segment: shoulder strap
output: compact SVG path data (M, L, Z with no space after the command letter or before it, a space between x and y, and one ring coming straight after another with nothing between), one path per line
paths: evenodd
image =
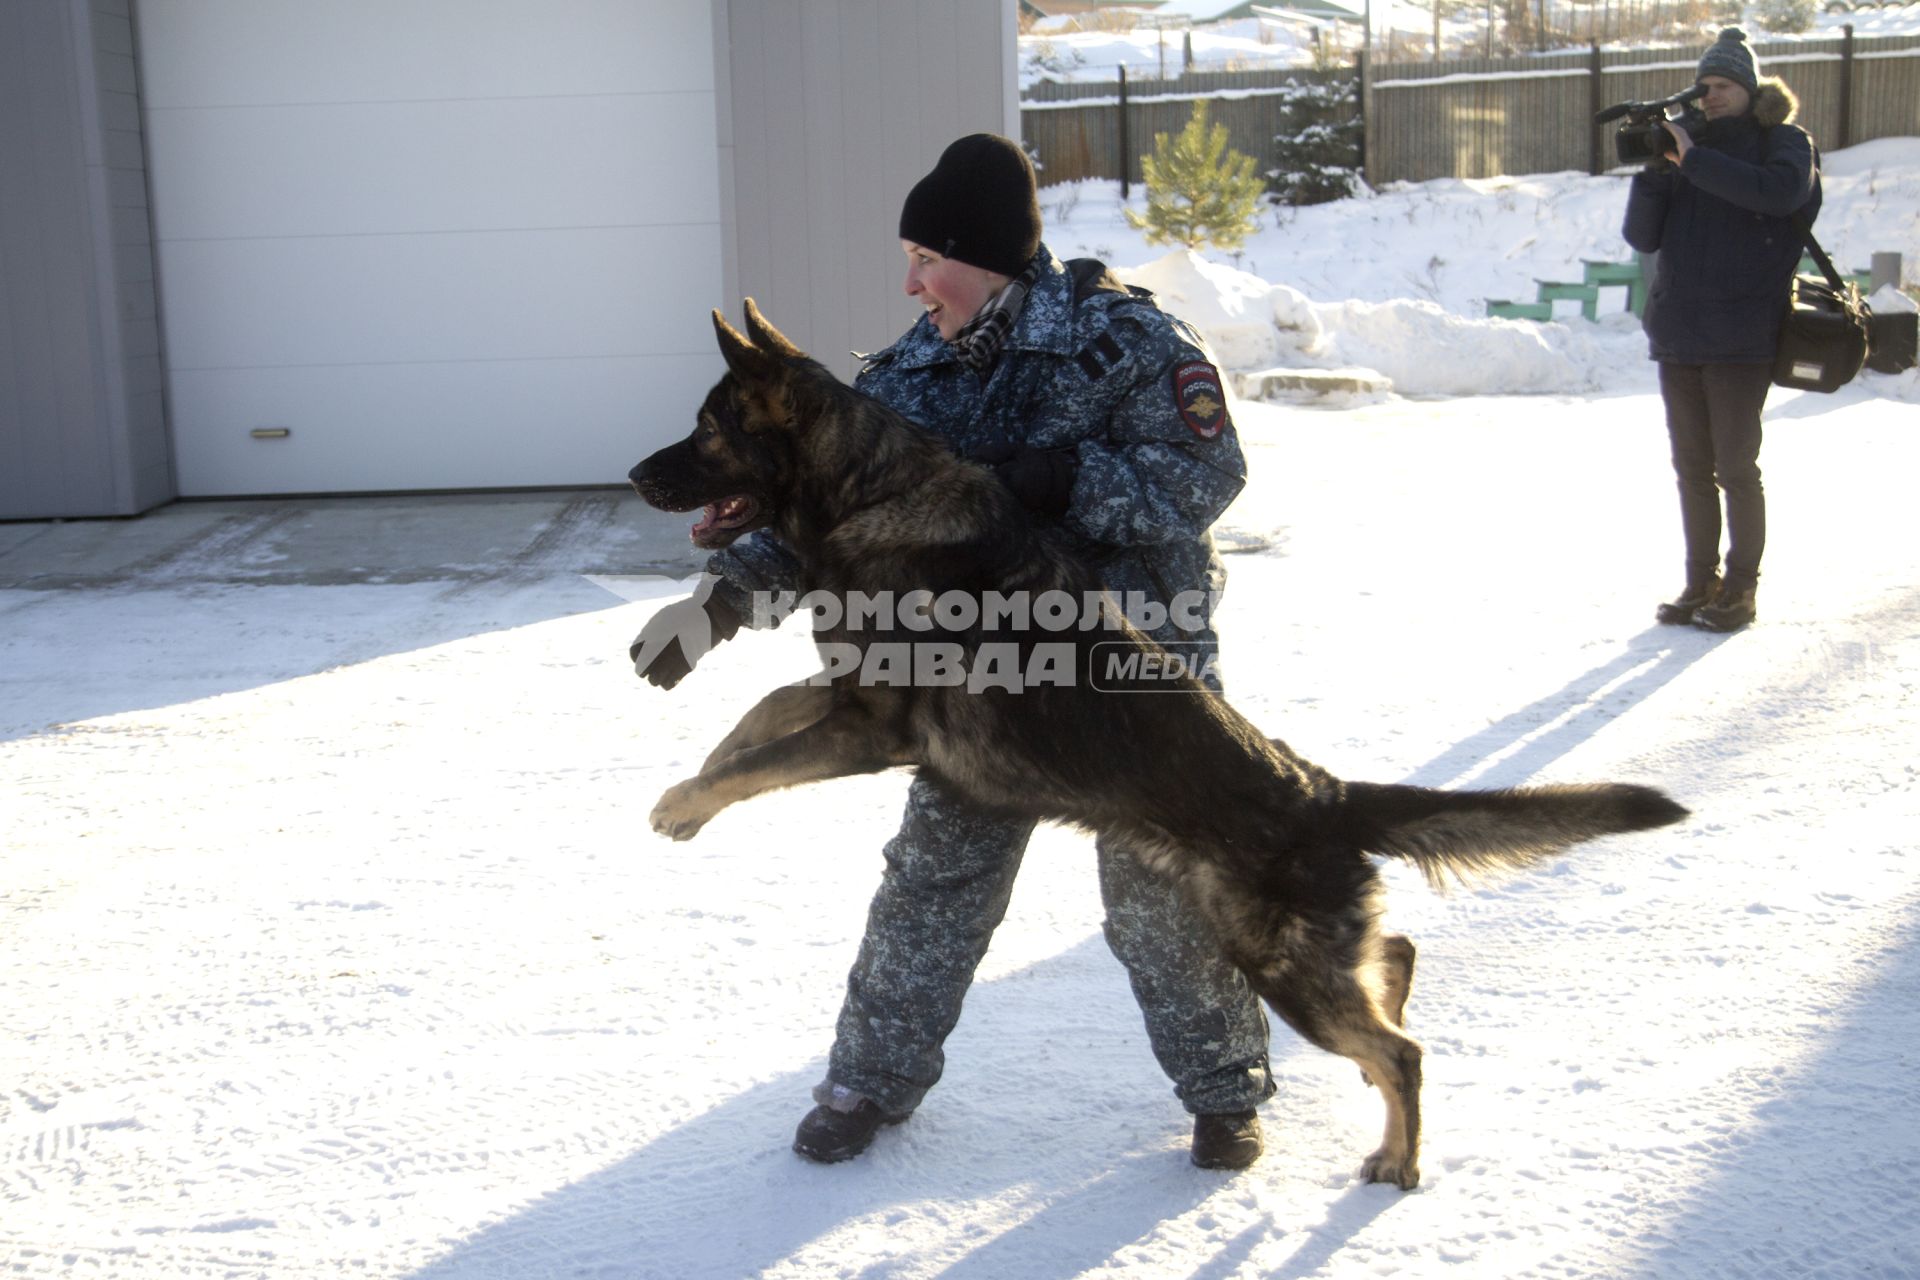
M1096 293L1105 292L1129 294L1135 297L1151 299L1152 295L1150 291L1123 283L1103 261L1091 258L1068 259L1064 264L1072 282L1072 302L1076 307L1088 297Z
M1790 222L1828 281L1837 294L1845 295L1846 290L1845 282L1834 266L1831 260L1813 235L1810 223L1802 212L1797 211L1790 216Z

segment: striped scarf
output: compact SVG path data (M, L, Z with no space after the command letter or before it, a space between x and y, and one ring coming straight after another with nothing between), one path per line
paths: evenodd
M950 343L962 363L983 381L989 376L1022 309L1030 289L1037 278L1039 266L1037 260L984 305L979 313L964 326Z

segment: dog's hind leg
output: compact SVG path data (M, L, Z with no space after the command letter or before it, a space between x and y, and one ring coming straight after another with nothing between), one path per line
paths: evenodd
M1391 1022L1363 975L1324 954L1313 958L1296 951L1289 966L1269 979L1254 978L1254 987L1292 1028L1317 1046L1355 1061L1381 1092L1387 1110L1383 1144L1362 1163L1361 1176L1368 1182L1388 1182L1409 1190L1418 1183L1422 1049Z
M1416 947L1406 935L1389 934L1381 937L1381 956L1378 970L1380 991L1379 1003L1384 1014L1396 1027L1405 1028L1405 1010L1410 994L1416 956ZM1361 1074L1364 1082L1371 1086L1374 1082L1363 1068Z
M704 761L700 773L705 774L727 759L745 749L762 745L812 724L823 717L831 705L833 693L830 685L801 684L777 687L747 712L736 726L713 750Z
M702 774L668 789L654 808L650 820L654 831L680 841L691 838L719 811L732 804L770 790L837 777L882 770L895 765L916 763L907 741L892 724L875 715L863 702L837 702L823 717L797 731L739 751Z
M1382 953L1382 1008L1388 1018L1395 1026L1404 1028L1406 1007L1410 994L1414 972L1417 950L1409 938L1399 934L1389 934L1381 937Z

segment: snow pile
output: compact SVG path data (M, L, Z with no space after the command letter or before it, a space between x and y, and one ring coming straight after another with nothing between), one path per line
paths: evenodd
M1301 292L1283 284L1271 284L1249 273L1207 259L1196 252L1181 250L1122 274L1129 282L1152 290L1163 305L1202 331L1220 364L1228 370L1253 370L1277 363L1285 353L1309 358L1325 350L1324 330L1312 304Z
M1604 388L1618 371L1636 378L1645 373L1633 356L1641 343L1635 331L1631 345L1604 341L1600 331L1588 332L1588 326L1458 316L1432 302L1400 300L1385 303L1347 302L1318 308L1332 337L1330 347L1338 364L1378 369L1405 395L1469 395L1491 387L1503 392L1576 392ZM1607 336L1618 337L1617 326Z
M1373 370L1403 394L1458 395L1493 389L1508 392L1574 392L1602 387L1614 360L1640 374L1634 351L1573 326L1459 316L1430 301L1312 303L1299 291L1208 260L1190 251L1179 251L1122 274L1131 282L1153 290L1164 306L1199 328L1223 369L1240 373L1299 368ZM1621 327L1604 331L1617 339Z

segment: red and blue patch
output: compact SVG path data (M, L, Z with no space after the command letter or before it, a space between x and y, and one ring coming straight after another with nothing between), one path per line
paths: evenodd
M1177 366L1173 372L1175 399L1182 421L1200 438L1210 440L1216 438L1228 421L1226 401L1218 373L1211 364L1203 360L1193 360Z

